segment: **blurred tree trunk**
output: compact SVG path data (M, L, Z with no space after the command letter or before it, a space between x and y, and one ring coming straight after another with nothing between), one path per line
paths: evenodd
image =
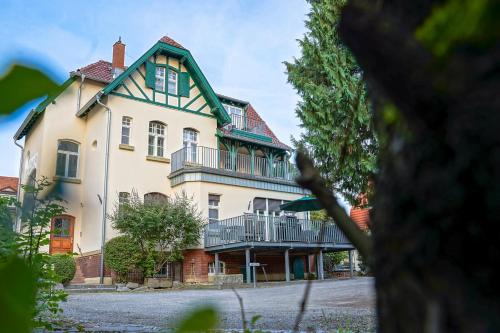
M376 283L379 329L383 332L490 332L500 330L500 292L496 270L500 255L500 55L499 31L500 14L498 1L392 1L381 2L351 1L343 10L340 32L345 43L351 48L370 84L382 148L373 213L374 269ZM452 4L456 6L441 7L441 25L428 24L433 14L432 5ZM427 22L429 28L420 34L415 32ZM480 16L478 20L470 20L470 15Z

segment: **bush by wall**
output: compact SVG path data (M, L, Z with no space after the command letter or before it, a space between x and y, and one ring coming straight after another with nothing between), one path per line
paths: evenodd
M127 273L129 270L137 267L140 261L140 250L137 244L128 236L118 236L108 241L105 245L105 252L104 258L106 266L115 271L117 275L118 282L126 282L127 277Z
M59 278L59 280L62 284L66 284L70 282L73 278L75 274L76 268L76 262L74 258L70 255L66 254L56 254L51 256L50 261L54 268L55 272Z

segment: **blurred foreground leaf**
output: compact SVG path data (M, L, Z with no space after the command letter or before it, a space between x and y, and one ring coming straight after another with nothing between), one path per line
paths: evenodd
M5 262L0 263L0 324L2 332L11 332L26 333L31 332L32 316L35 303L35 296L36 292L35 281L33 274L23 260L17 257L12 257Z
M216 329L218 320L217 313L215 309L211 307L201 307L189 313L180 323L177 328L175 332L179 333L207 332Z
M30 101L48 94L55 92L59 85L42 72L36 69L16 64L8 69L7 73L0 78L0 115L10 114L18 108Z

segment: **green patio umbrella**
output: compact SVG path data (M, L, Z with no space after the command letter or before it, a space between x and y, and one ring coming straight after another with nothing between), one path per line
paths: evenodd
M303 197L301 198L293 201L280 205L280 209L286 211L302 212L305 211L315 211L323 209L318 199L313 197Z

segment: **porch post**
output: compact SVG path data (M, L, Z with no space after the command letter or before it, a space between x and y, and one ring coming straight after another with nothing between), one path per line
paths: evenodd
M308 253L306 256L306 270L308 277L309 280L311 272L310 267L310 257Z
M251 277L250 260L250 249L245 249L246 269L246 283L251 283Z
M285 272L286 282L290 282L290 277L289 260L289 249L286 249L285 252L284 256L285 258Z
M319 251L318 262L318 277L320 280L324 280L324 276L323 261L323 255L322 250Z
M252 145L250 152L251 160L251 174L253 175L255 172L255 149Z
M219 254L217 253L215 253L215 258L214 262L215 268L215 275L219 275L220 271L219 273Z
M353 262L353 251L351 250L347 251L349 252L349 262L350 274L350 278L353 278L353 269L354 271Z

